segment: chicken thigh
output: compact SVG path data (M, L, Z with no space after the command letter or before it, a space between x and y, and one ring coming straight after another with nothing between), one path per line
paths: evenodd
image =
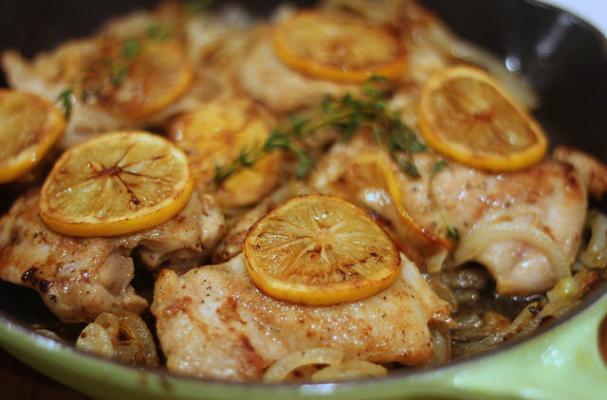
M380 363L394 362L409 365L423 365L431 359L433 353L428 325L430 320L449 318L450 307L434 293L418 271L417 267L402 255L402 274L391 287L370 298L351 303L322 307L308 307L282 302L266 295L255 287L246 270L243 256L239 255L224 264L194 269L179 277L171 270L163 270L156 282L152 311L157 320L157 332L170 371L209 378L237 381L258 380L272 363L291 352L320 347L330 347L342 350L346 359L360 359Z
M539 293L551 288L561 277L568 276L580 243L587 207L587 190L581 173L574 166L555 160L548 160L524 170L511 173L493 174L477 170L450 161L440 173L434 168L441 158L428 152L413 155L413 160L422 177L414 178L394 168L403 202L407 211L422 230L441 237L453 232L459 233L459 241L454 253L456 265L470 260L483 263L496 279L498 292L506 295ZM347 144L337 144L320 162L310 181L312 187L324 193L344 196L373 210L381 209L389 193L360 193L357 197L339 190L338 184L355 160L363 155L384 151L362 136ZM396 221L387 221L391 227L401 222Z
M183 270L199 264L222 234L224 225L223 217L210 196L194 194L185 209L170 221L147 231L113 238L77 238L60 235L48 229L38 215L38 192L30 192L17 200L8 213L0 219L0 279L36 290L50 309L63 321L78 322L93 320L100 312L124 310L140 313L148 306L146 300L136 294L130 283L134 275L133 253L137 254L147 268L155 269L169 263L174 268Z

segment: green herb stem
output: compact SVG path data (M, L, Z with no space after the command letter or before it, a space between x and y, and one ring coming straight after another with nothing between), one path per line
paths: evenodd
M58 102L66 118L70 117L73 105L74 99L74 93L71 88L67 88L62 91L59 94L56 101Z
M296 174L298 178L304 177L314 164L306 151L301 139L314 134L324 127L331 127L341 134L346 142L362 127L371 127L377 143L385 147L392 158L403 172L415 179L421 177L411 155L428 150L419 140L413 130L402 122L399 117L387 111L385 104L387 97L385 92L375 85L386 80L380 77L372 77L363 87L359 96L347 94L338 99L326 97L317 109L311 112L290 118L290 125L273 131L264 144L253 150L241 150L240 154L247 154L247 161L254 163L266 154L275 150L289 151L296 156ZM237 171L250 166L242 162L241 157L237 157L232 163L226 166L218 165L216 169L215 182L219 184Z

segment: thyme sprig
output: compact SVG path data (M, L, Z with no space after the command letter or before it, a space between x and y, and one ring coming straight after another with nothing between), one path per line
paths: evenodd
M194 14L203 13L207 11L212 4L214 0L184 0L182 6L186 13L190 14Z
M286 125L275 129L264 143L259 146L241 150L238 157L230 164L216 166L215 183L219 184L237 172L252 165L265 155L276 150L288 151L294 154L296 161L296 177L303 178L315 164L306 150L303 139L313 135L321 129L329 127L340 133L343 140L347 141L362 128L371 129L377 143L384 147L403 172L414 178L418 178L420 174L413 160L413 154L426 151L426 146L419 141L412 129L402 122L398 116L387 109L386 102L389 94L382 88L386 78L375 76L362 86L360 95L347 94L339 98L325 97L318 107L300 115L292 116Z
M434 193L434 178L449 166L448 160L440 159L433 164L428 184L430 199L440 218L445 228L445 236L446 238L456 242L460 240L460 233L456 226L452 224L451 219L444 207L437 199Z
M118 43L118 49L112 54L104 55L93 61L83 72L80 97L83 102L93 101L106 87L119 88L128 77L132 64L141 53L146 40L161 42L174 38L176 34L176 26L179 26L180 22L171 20L167 21L158 20L150 23L141 37L125 39ZM182 0L181 7L185 15L202 14L208 10L214 0ZM63 110L66 117L70 116L75 101L74 88L66 87L58 96L56 100L58 104Z
M70 117L74 101L75 101L74 94L73 90L70 88L66 88L59 93L56 99L56 103L57 102L61 108L66 118Z
M148 39L160 41L165 41L173 37L174 33L174 28L171 24L165 23L155 22L150 24L146 30L146 36Z
M80 95L81 100L85 103L96 99L99 94L108 88L117 88L121 86L127 78L132 65L140 54L142 53L145 40L165 41L170 38L172 34L169 26L154 23L149 26L144 37L130 38L124 39L116 44L116 50L109 53L111 54L102 54L91 62L83 72L82 78L79 86L82 88ZM73 94L75 92L73 88L67 87L59 95L58 100L64 109L66 116L69 116L74 100ZM71 103L66 102L68 98L71 98Z
M432 173L432 177L444 170L448 163L446 160L442 159L440 159L433 165L431 175Z

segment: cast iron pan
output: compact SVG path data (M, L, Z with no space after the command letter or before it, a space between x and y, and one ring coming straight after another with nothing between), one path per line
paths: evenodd
M597 30L578 18L561 10L528 0L424 0L424 5L438 13L457 34L488 49L531 83L542 101L535 114L549 134L552 145L564 143L580 148L603 160L607 160L607 41ZM537 398L548 398L526 390L507 390L508 380L502 391L478 383L465 385L466 375L452 375L458 371L474 370L475 364L490 365L526 346L527 342L558 341L557 333L583 323L592 325L593 333L590 337L596 342L596 327L607 310L607 289L604 285L588 296L578 310L567 318L543 327L532 338L521 343L509 343L492 352L453 363L434 372L405 370L396 372L386 379L356 384L324 385L278 385L269 393L262 385L222 384L187 378L176 378L165 372L144 371L140 373L159 381L160 385L146 384L153 388L138 394L155 396L165 382L177 399L181 390L207 385L200 397L235 398L246 392L248 396L268 399L280 394L299 397L331 395L346 398L383 397L432 394L443 395L487 396L491 394ZM72 0L52 1L21 0L0 2L0 49L15 48L29 56L54 47L66 39L90 34L105 20L133 9L153 5L156 1L146 0L112 1L89 1ZM121 393L89 388L74 379L64 377L67 372L52 372L53 352L43 355L49 350L67 352L69 356L94 366L111 365L128 375L128 370L113 361L102 361L94 356L84 356L28 333L30 324L57 325L57 321L46 308L35 292L0 282L0 340L9 350L50 375L92 395L117 397ZM267 15L278 2L272 1L243 2L242 5L256 15ZM12 194L0 187L0 211L10 203ZM21 345L7 343L10 337L26 337ZM24 351L26 343L40 347L37 353ZM126 385L107 378L107 385ZM600 353L593 349L591 357L600 358ZM0 87L7 84L0 72ZM607 374L599 378L607 386ZM301 5L314 4L310 1L300 1ZM607 210L605 203L594 205ZM410 390L413 384L420 390ZM492 369L482 366L483 372ZM598 384L592 380L587 384Z

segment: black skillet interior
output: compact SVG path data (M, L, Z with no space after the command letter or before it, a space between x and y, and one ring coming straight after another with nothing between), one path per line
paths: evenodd
M520 73L533 85L541 99L541 105L537 112L537 116L550 135L552 144L563 143L574 145L607 161L607 45L604 38L592 27L567 13L527 0L423 0L424 4L439 14L457 33L489 50L505 62L512 70ZM28 56L53 47L66 39L85 35L92 32L104 21L113 16L144 6L149 6L157 1L150 0L108 1L52 0L0 1L0 49L12 48L19 49ZM59 326L36 294L26 289L0 283L0 310L25 323L41 323L50 327ZM278 1L245 2L241 4L259 16L267 15ZM9 196L5 188L0 193L0 209ZM6 84L0 71L0 87ZM314 1L299 1L304 6Z

